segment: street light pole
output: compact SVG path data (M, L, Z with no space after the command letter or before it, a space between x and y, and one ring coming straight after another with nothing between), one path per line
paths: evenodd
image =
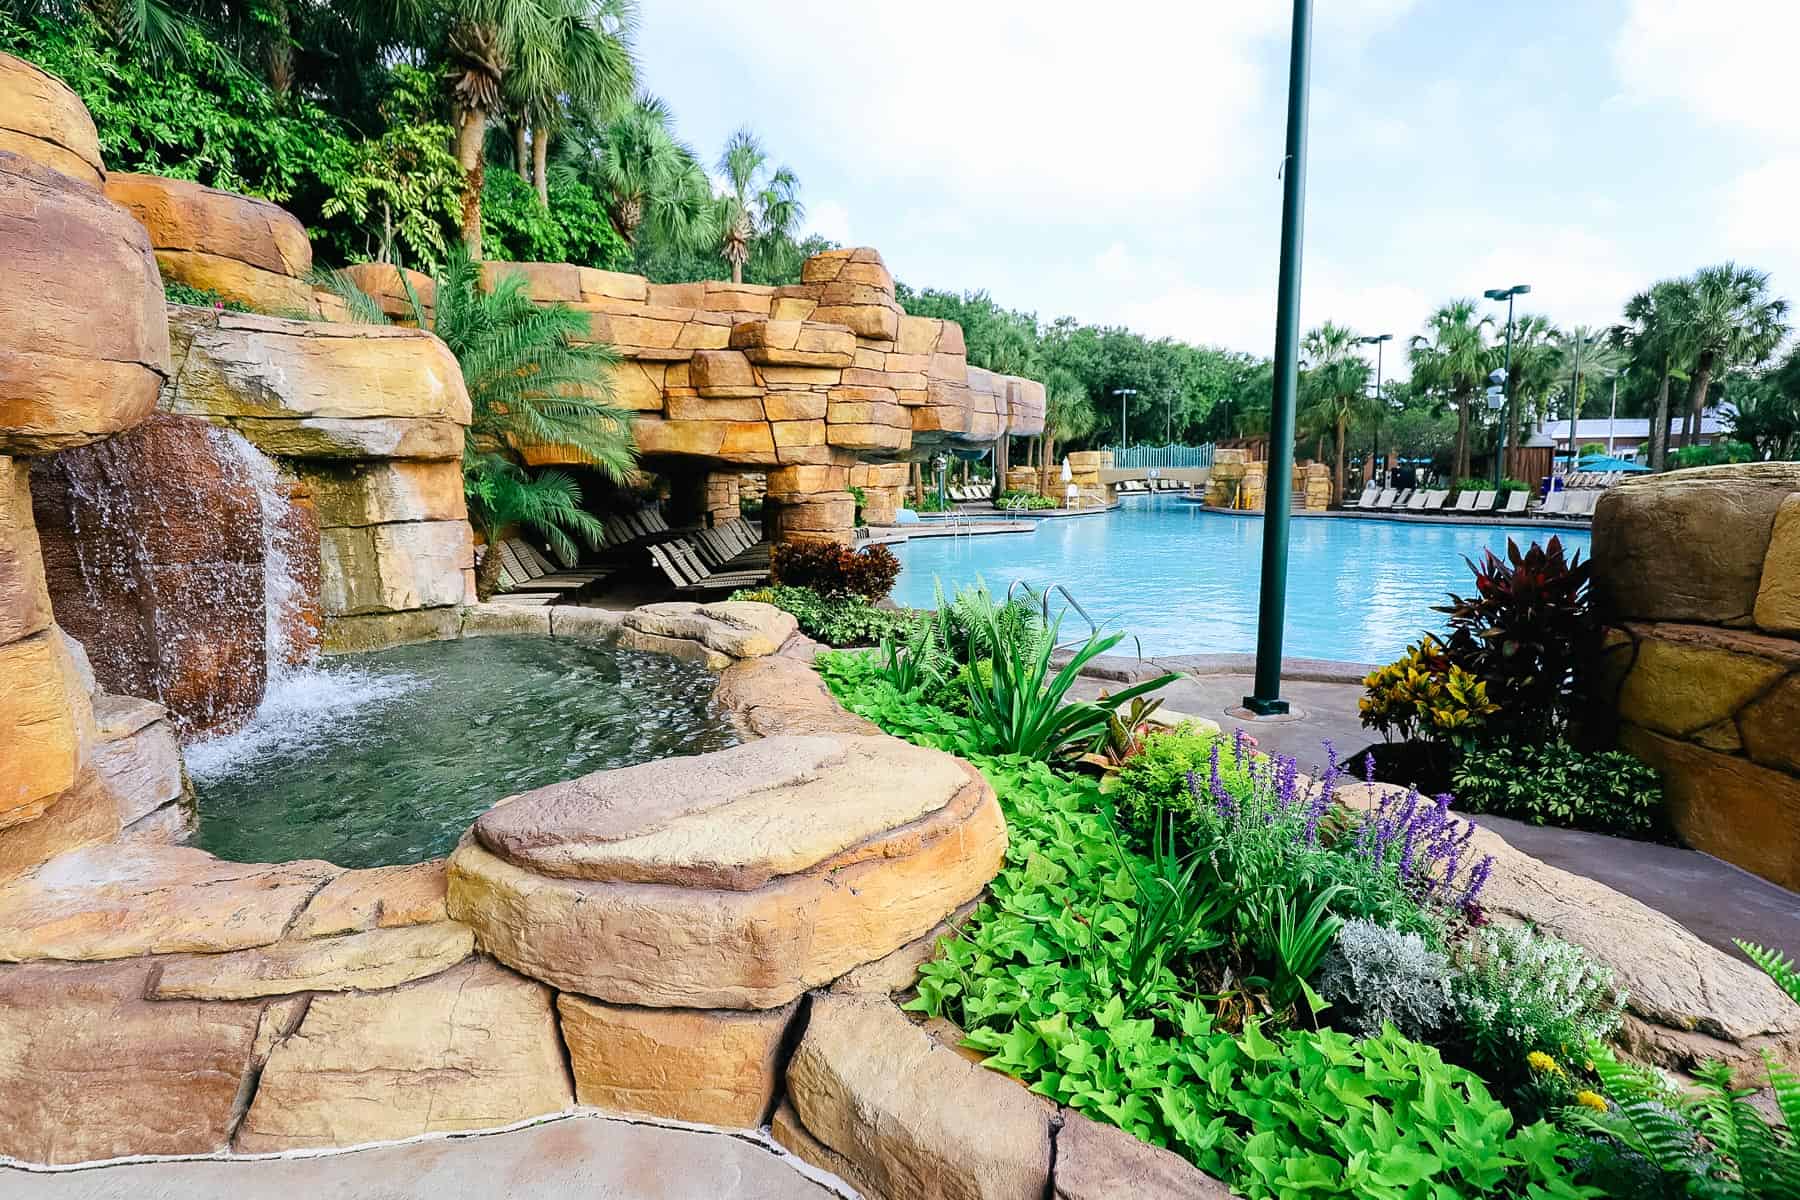
M1292 469L1298 362L1311 33L1312 0L1294 0L1283 182L1284 187L1268 473L1266 487L1254 693L1244 698L1244 708L1256 716L1270 717L1288 714L1289 704L1280 695L1292 489Z
M1384 343L1394 336L1390 333L1356 338L1358 344L1375 344L1377 348L1377 370L1375 388L1375 398L1377 402L1374 434L1372 439L1371 470L1379 457L1379 431L1384 409L1384 403L1381 390L1382 380L1382 355Z
M1487 298L1497 301L1504 300L1508 303L1505 358L1504 400L1501 410L1501 418L1496 447L1493 479L1495 490L1499 489L1502 479L1502 470L1507 438L1512 422L1513 392L1511 370L1511 346L1514 323L1514 301L1517 296L1531 292L1529 285L1519 284L1507 289L1489 289L1484 293Z
M1128 445L1127 430L1127 413L1126 409L1127 397L1137 395L1137 389L1131 388L1114 389L1112 394L1120 397L1121 407L1121 429L1120 446L1121 452Z

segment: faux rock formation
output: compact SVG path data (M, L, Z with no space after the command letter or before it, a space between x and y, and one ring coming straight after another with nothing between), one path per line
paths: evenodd
M1674 829L1687 843L1791 888L1800 887L1800 751L1795 748L1800 719L1800 501L1800 463L1758 463L1674 472L1612 488L1597 508L1594 537L1594 596L1611 623L1599 692L1613 703L1620 743L1659 769Z
M666 653L696 661L718 671L736 660L765 657L774 653L799 629L795 617L769 604L727 601L704 605L688 602L667 602L640 606L626 615L621 623L618 643L626 648Z
M0 305L0 454L39 455L83 445L137 424L150 414L170 361L161 282L143 228L91 186L37 163L0 149L0 262L6 263L8 301Z
M142 1154L206 1154L225 1148L263 1012L263 1005L152 1001L143 996L148 967L139 961L100 965L41 965L0 970L0 1094L6 1095L5 1119L0 1121L0 1153L37 1163L71 1163Z
M306 278L312 269L312 250L306 230L298 220L273 203L207 187L194 182L149 175L112 173L105 181L106 196L128 210L147 229L160 271L165 277L259 311L298 316L308 315L313 309L312 289Z
M972 1064L919 1029L887 1001L823 995L814 999L807 1028L787 1071L787 1102L797 1122L778 1122L775 1136L786 1148L828 1170L841 1161L886 1200L929 1200L944 1195L974 1200L1042 1200L1051 1177L1051 1106L1016 1082ZM810 1151L821 1145L832 1153L821 1162ZM806 1136L791 1137L796 1123Z
M574 1075L576 1102L612 1112L643 1115L732 1128L756 1128L767 1118L778 1089L783 1045L800 1003L765 1012L630 1007L602 1004L566 993L558 998L561 1027Z
M672 759L594 775L515 798L486 813L450 860L450 915L475 927L480 947L525 974L613 1004L772 1009L918 937L979 892L1000 866L1006 832L991 790L971 769L947 757L890 738L770 738L700 758Z
M1055 1166L1051 1200L1114 1200L1123 1196L1139 1200L1230 1200L1230 1189L1168 1150L1146 1144L1125 1131L1065 1109L1056 1139Z
M429 979L380 993L336 993L314 997L298 1029L273 1049L233 1147L251 1153L398 1139L428 1133L497 1127L569 1107L573 1097L548 989L485 961L475 960Z
M0 150L31 159L96 189L103 185L105 171L94 124L82 100L60 80L24 60L0 52Z

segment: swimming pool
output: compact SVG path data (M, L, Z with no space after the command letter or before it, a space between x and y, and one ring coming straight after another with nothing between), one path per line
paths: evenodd
M1098 622L1136 634L1146 655L1254 652L1263 525L1261 517L1218 514L1170 496L1133 499L1106 516L1040 521L1032 534L920 539L894 548L905 568L894 594L895 603L923 607L932 604L934 577L948 590L982 578L998 594L1017 578L1036 586L1061 582ZM1591 536L1584 530L1547 530L1540 526L1450 525L1348 518L1297 518L1291 524L1285 655L1372 664L1393 659L1426 628L1441 628L1442 615L1432 611L1449 590L1472 591L1472 576L1463 560L1487 547L1503 554L1509 536L1524 545L1556 535L1586 557Z

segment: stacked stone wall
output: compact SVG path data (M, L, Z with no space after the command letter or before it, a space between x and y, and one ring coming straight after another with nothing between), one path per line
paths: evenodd
M1604 495L1596 511L1593 548L1595 599L1608 621L1605 690L1617 718L1619 743L1662 771L1673 825L1684 841L1790 888L1800 888L1800 463L1767 463L1682 471L1622 484Z

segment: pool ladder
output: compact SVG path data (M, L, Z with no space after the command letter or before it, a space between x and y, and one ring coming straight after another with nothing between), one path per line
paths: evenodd
M1026 595L1038 599L1042 619L1047 628L1050 624L1050 599L1052 593L1060 594L1065 606L1062 615L1073 609L1087 625L1090 631L1088 637L1079 640L1059 643L1053 648L1060 650L1082 645L1088 640L1101 634L1102 628L1064 585L1055 581L1041 590L1035 589L1026 580L1015 578L1008 586L1005 597L1007 603L1012 602L1018 589L1023 589ZM1136 634L1131 634L1138 661L1143 662L1141 641Z

